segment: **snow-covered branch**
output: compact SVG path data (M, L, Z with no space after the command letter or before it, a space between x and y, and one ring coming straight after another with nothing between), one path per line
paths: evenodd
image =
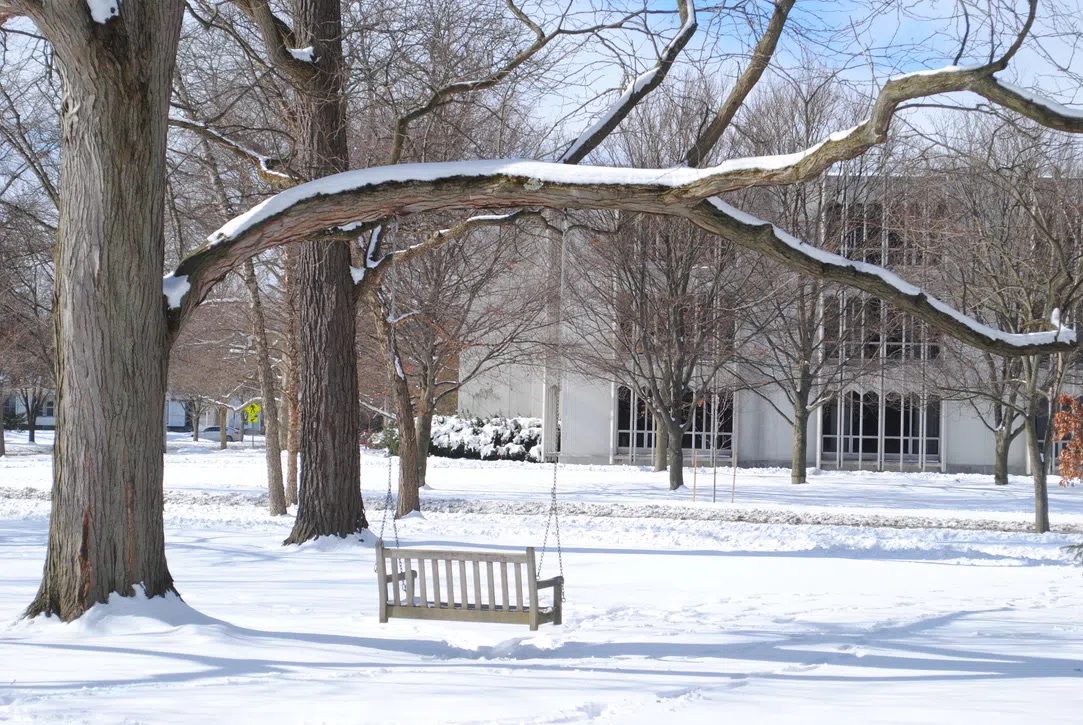
M1059 316L1051 321L1052 330L1032 333L1008 333L988 326L962 313L883 267L849 259L806 243L769 223L742 212L718 198L711 198L696 208L693 218L694 222L736 243L759 252L793 269L819 279L860 289L887 301L900 310L914 315L945 334L978 348L1007 356L1048 352L1064 352L1076 347L1077 337L1075 331L1060 324Z
M314 65L316 51L311 48L302 49L307 52L302 58L295 54L297 47L293 31L286 22L275 14L270 4L265 0L231 0L235 5L254 23L263 41L266 54L271 65L297 82L303 83L312 79L318 71Z

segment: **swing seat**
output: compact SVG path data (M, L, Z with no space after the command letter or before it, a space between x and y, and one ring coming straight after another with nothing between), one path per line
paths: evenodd
M469 551L387 548L378 540L376 552L380 623L385 623L391 618L423 619L529 625L533 632L543 623L562 624L563 576L538 581L534 547L527 547L524 553L500 553ZM540 605L538 591L553 589L552 605L547 607Z

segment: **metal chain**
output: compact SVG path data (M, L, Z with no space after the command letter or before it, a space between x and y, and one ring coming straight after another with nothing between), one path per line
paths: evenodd
M555 532L558 561L558 568L560 576L564 576L562 556L562 547L558 512L557 483L558 456L554 459L549 514L547 519L538 569L539 576L543 569L547 545L551 524ZM566 586L562 590L562 604L566 599Z
M393 493L393 456L390 441L387 441L387 490L383 512L379 540L383 540L388 514L393 508L395 503ZM396 282L398 274L397 265L392 270L390 289L390 316L393 321L396 311ZM392 248L390 254L396 254L397 241L398 219L393 217L391 228L391 238ZM396 547L400 546L399 536L397 528L397 519L392 513L392 524ZM395 350L395 328L392 324L391 334L391 350ZM389 387L392 385L389 371Z
M538 569L539 575L543 569L548 539L551 525L555 531L559 576L564 577L558 508L557 490L559 457L559 443L554 448L553 472L551 489L549 514L547 519ZM560 298L562 298L564 283L564 256L568 223L567 210L564 210L560 255ZM557 317L557 346L558 364L563 364L559 359L561 352L561 309L562 299L558 298ZM566 587L562 587L561 602L566 600ZM563 388L563 377L561 373L561 385Z

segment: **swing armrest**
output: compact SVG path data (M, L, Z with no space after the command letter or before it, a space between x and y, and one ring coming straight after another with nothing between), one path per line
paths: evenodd
M564 577L562 576L557 576L547 579L538 581L536 585L537 589L551 588L556 587L559 585L563 585Z

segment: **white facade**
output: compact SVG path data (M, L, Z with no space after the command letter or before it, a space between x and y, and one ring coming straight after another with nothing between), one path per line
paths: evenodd
M862 402L864 409L839 399L820 409L809 420L807 460L809 467L873 470L894 470L992 473L994 465L994 436L968 401L942 400L911 388L909 400L900 406L888 384L874 379L864 386L849 390L850 403ZM653 452L653 426L628 422L628 402L622 402L620 387L600 378L572 374L565 376L559 393L560 461L570 463L651 463ZM793 448L792 425L758 394L747 389L732 392L732 408L715 416L718 434L712 451L709 421L703 432L685 436L686 465L692 465L694 441L697 463L708 467L712 460L727 467L735 450L739 466L790 466ZM473 416L520 415L547 418L544 402L545 368L520 365L505 367L465 385L459 395L460 414ZM1024 435L1019 435L1011 447L1009 463L1011 473L1026 474L1028 467ZM838 409L850 414L851 426L839 421ZM785 410L788 403L779 391L774 404Z

